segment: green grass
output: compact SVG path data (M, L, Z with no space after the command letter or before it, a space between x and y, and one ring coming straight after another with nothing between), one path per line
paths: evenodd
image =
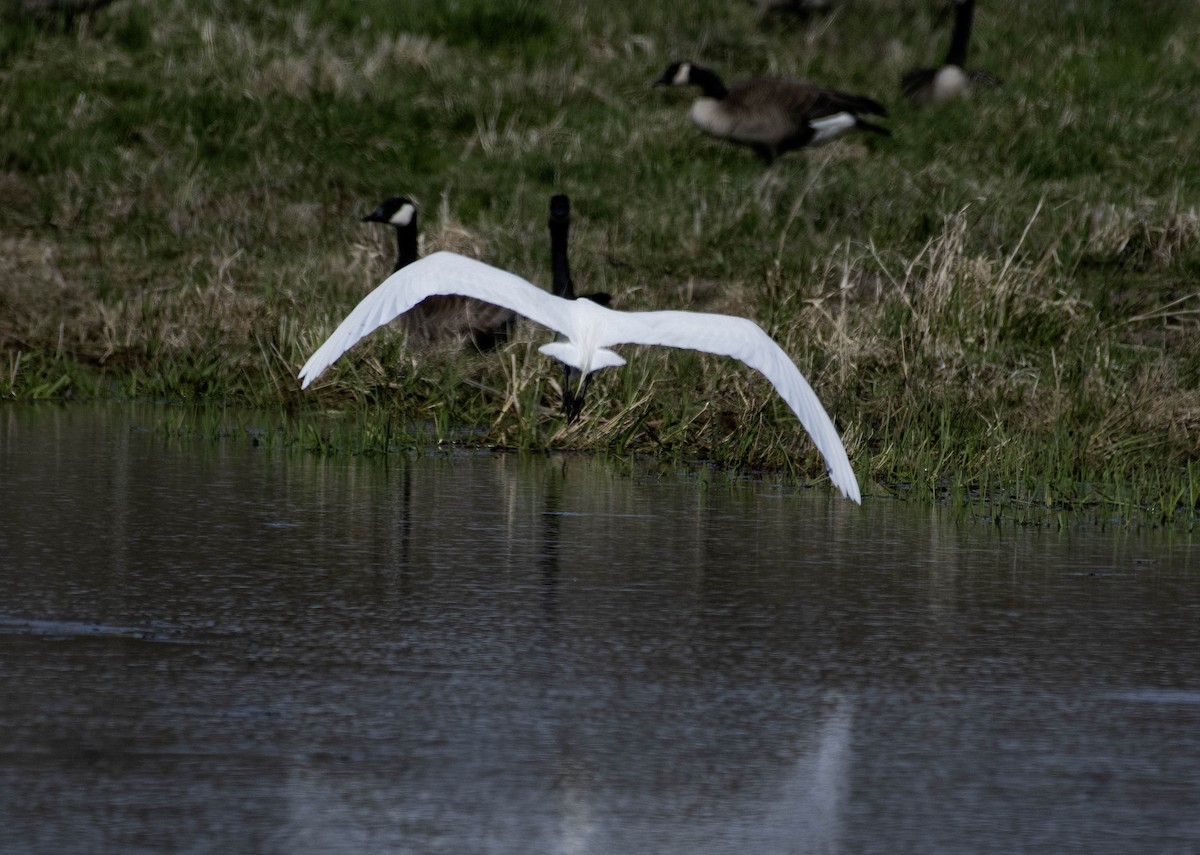
M288 413L292 444L364 454L436 441L655 456L810 479L824 471L810 443L764 381L721 359L651 349L598 378L583 421L567 428L557 414L559 369L535 351L544 334L528 328L497 354L407 351L399 334L377 334L302 395L296 369L350 307L390 270L391 236L358 220L384 196L404 192L423 203L424 247L462 250L546 284L548 277L547 197L569 192L574 206L573 266L582 290L611 290L621 308L688 308L750 315L784 343L836 419L867 492L951 500L986 518L1054 520L1065 514L1149 524L1195 525L1200 438L1200 114L1199 8L1182 0L1154 7L1110 1L981 5L969 62L1002 78L1005 85L941 112L915 113L897 99L899 74L943 55L950 22L940 2L853 0L829 18L759 20L754 5L702 0L687 7L599 2L322 0L296 5L123 0L69 27L20 21L9 4L0 40L0 394L10 398L147 398L245 405ZM731 78L779 72L869 94L892 106L891 139L860 136L817 151L790 154L766 172L752 154L702 137L686 122L688 94L647 85L672 58L703 60ZM330 434L326 411L349 413Z

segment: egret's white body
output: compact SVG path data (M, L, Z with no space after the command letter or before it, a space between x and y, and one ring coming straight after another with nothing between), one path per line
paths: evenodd
M765 375L795 413L826 460L832 483L847 497L861 504L860 490L839 435L812 388L782 348L755 323L742 317L682 311L625 312L610 309L586 299L570 300L552 295L518 276L455 253L437 252L397 271L366 296L307 361L298 375L306 389L324 370L360 340L431 295L464 295L511 310L559 333L562 339L540 346L539 351L579 371L585 377L596 370L624 365L626 360L609 348L622 344L656 345L697 350L736 358Z

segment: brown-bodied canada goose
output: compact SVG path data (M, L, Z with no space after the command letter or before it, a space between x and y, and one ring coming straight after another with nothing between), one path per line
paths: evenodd
M950 45L944 62L940 67L913 69L904 74L901 81L901 88L906 98L916 107L940 106L965 96L974 85L997 85L999 81L984 72L966 70L965 65L974 12L975 0L955 0L955 20Z
M413 343L430 344L447 340L467 338L481 351L493 348L507 340L517 316L509 310L462 296L429 296L403 318L406 331ZM397 235L397 257L393 271L399 270L418 259L418 217L416 205L408 197L398 196L386 199L372 212L363 218L363 222L378 222L394 227Z
M557 194L550 198L548 224L551 243L552 291L554 295L568 300L585 299L603 306L610 305L611 295L604 293L576 295L569 265L568 246L570 223L570 203L567 195ZM562 408L569 424L580 415L584 400L583 395L575 391L581 386L582 376L578 370L564 363L563 403Z
M794 149L827 144L856 128L889 136L891 131L863 119L863 115L887 116L887 109L873 99L786 78L770 77L756 78L726 86L714 71L688 62L673 62L653 85L698 86L703 94L691 105L690 118L701 130L713 136L750 147L768 164L781 154Z

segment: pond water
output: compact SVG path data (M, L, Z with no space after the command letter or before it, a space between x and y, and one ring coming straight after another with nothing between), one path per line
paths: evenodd
M1200 843L1200 553L1187 537L1108 531L996 527L939 509L870 498L862 508L827 494L607 465L584 457L531 457L478 453L360 461L263 450L243 441L174 440L157 424L179 414L149 407L10 407L0 410L0 852L456 853L1196 853Z

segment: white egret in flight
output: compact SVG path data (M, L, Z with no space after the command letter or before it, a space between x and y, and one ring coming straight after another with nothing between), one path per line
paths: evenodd
M624 365L626 360L609 348L622 344L657 345L691 349L736 358L765 375L805 427L826 461L832 483L847 497L861 504L859 485L835 427L806 379L781 347L754 322L735 316L683 311L653 311L631 312L613 310L586 299L568 300L554 295L513 274L458 254L438 251L395 272L360 302L302 367L299 376L305 389L330 365L363 338L432 295L461 295L501 306L559 333L562 338L542 345L538 351L578 370L582 379L578 397L582 401L592 371Z

